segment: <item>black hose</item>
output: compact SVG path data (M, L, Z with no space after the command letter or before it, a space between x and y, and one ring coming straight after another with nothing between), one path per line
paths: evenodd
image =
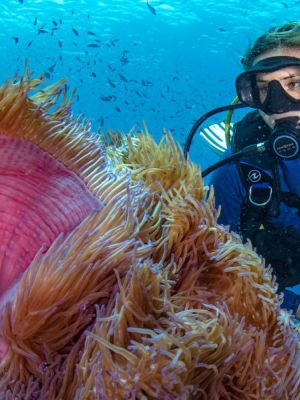
M216 169L222 166L239 158L252 154L261 154L259 153L270 151L270 141L268 140L257 144L253 144L248 146L244 148L240 151L233 154L223 159L209 167L202 172L202 177L204 177Z
M187 160L187 156L194 136L199 127L201 126L204 121L213 115L224 111L235 109L248 107L247 105L241 104L233 104L235 105L231 105L219 107L209 111L202 116L196 121L191 130L189 133L184 146L184 156Z

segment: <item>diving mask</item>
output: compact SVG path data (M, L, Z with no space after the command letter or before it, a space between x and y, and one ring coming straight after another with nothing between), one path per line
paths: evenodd
M239 75L236 80L236 88L238 96L241 102L247 106L259 109L269 115L285 113L291 111L300 111L300 58L283 56L277 56L264 59L260 61L246 71ZM261 79L261 74L272 72L282 69L293 65L295 71L292 75L279 80L274 80L268 81Z

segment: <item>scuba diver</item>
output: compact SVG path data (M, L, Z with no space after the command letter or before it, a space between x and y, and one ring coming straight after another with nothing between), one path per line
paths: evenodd
M248 106L255 109L234 125L229 145L224 154L222 161L205 171L203 176L215 170L209 182L214 187L216 207L221 206L219 223L230 226L230 229L239 233L245 241L249 238L259 254L266 258L266 265L270 264L276 276L280 292L288 286L300 285L300 22L291 22L278 27L273 27L257 39L247 51L242 61L245 70L236 78L236 88L240 107ZM191 142L192 134L185 149L186 154ZM216 111L222 111L230 107L222 107Z

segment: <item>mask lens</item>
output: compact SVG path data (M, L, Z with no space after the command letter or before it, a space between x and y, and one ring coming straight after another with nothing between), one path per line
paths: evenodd
M258 94L260 103L264 103L267 97L270 82L275 80L279 82L282 88L288 96L295 100L300 100L300 66L293 66L281 70L274 73L257 73L255 77ZM252 90L256 90L253 87ZM268 78L271 77L272 79Z

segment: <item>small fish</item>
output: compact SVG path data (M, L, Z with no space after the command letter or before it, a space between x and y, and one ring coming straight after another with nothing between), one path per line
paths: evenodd
M147 3L148 8L153 15L156 15L156 11L154 7L148 3L148 0Z
M55 63L47 69L51 72L53 72L54 68L56 65L56 63Z
M30 47L33 41L30 41L27 45L27 47Z
M124 50L121 58L120 61L124 64L128 63L128 60L126 56L126 52L127 53L129 52L126 50Z
M92 72L92 75L95 79L97 77L95 72Z
M97 39L95 39L95 42L100 43L101 43L101 40Z
M62 56L60 54L59 59L61 62L62 60Z
M94 48L100 47L98 46L100 45L93 43L91 43L87 45L87 47Z
M226 32L226 29L222 27L219 27L217 30L221 32Z
M38 30L38 34L42 34L49 33L48 31L42 28L41 28L39 29Z
M148 86L152 84L152 82L143 80L141 80L141 83L142 85L147 87Z
M123 75L119 73L119 76L122 81L127 82L128 82L128 79Z
M101 100L107 102L112 100L116 100L116 96L109 95L111 96L104 96L100 97Z
M35 27L37 24L37 18L36 16L33 24L34 24Z
M119 107L115 107L115 108L117 112L121 112L120 108Z
M116 86L111 80L110 78L107 78L107 80L111 87L115 88Z
M50 74L47 72L46 72L43 74L44 76L45 77L48 79L50 78Z
M78 31L74 28L72 28L73 33L77 36L79 35ZM73 12L72 11L72 13L73 13Z
M88 31L87 34L93 36L97 35L93 32L89 31Z
M54 20L52 20L53 25L58 26L58 23Z
M60 48L62 47L62 43L59 39L58 43Z
M18 0L19 2L19 3L23 4L24 2L24 0Z
M18 43L19 42L19 38L17 37L13 37L13 41L14 39L15 43Z

